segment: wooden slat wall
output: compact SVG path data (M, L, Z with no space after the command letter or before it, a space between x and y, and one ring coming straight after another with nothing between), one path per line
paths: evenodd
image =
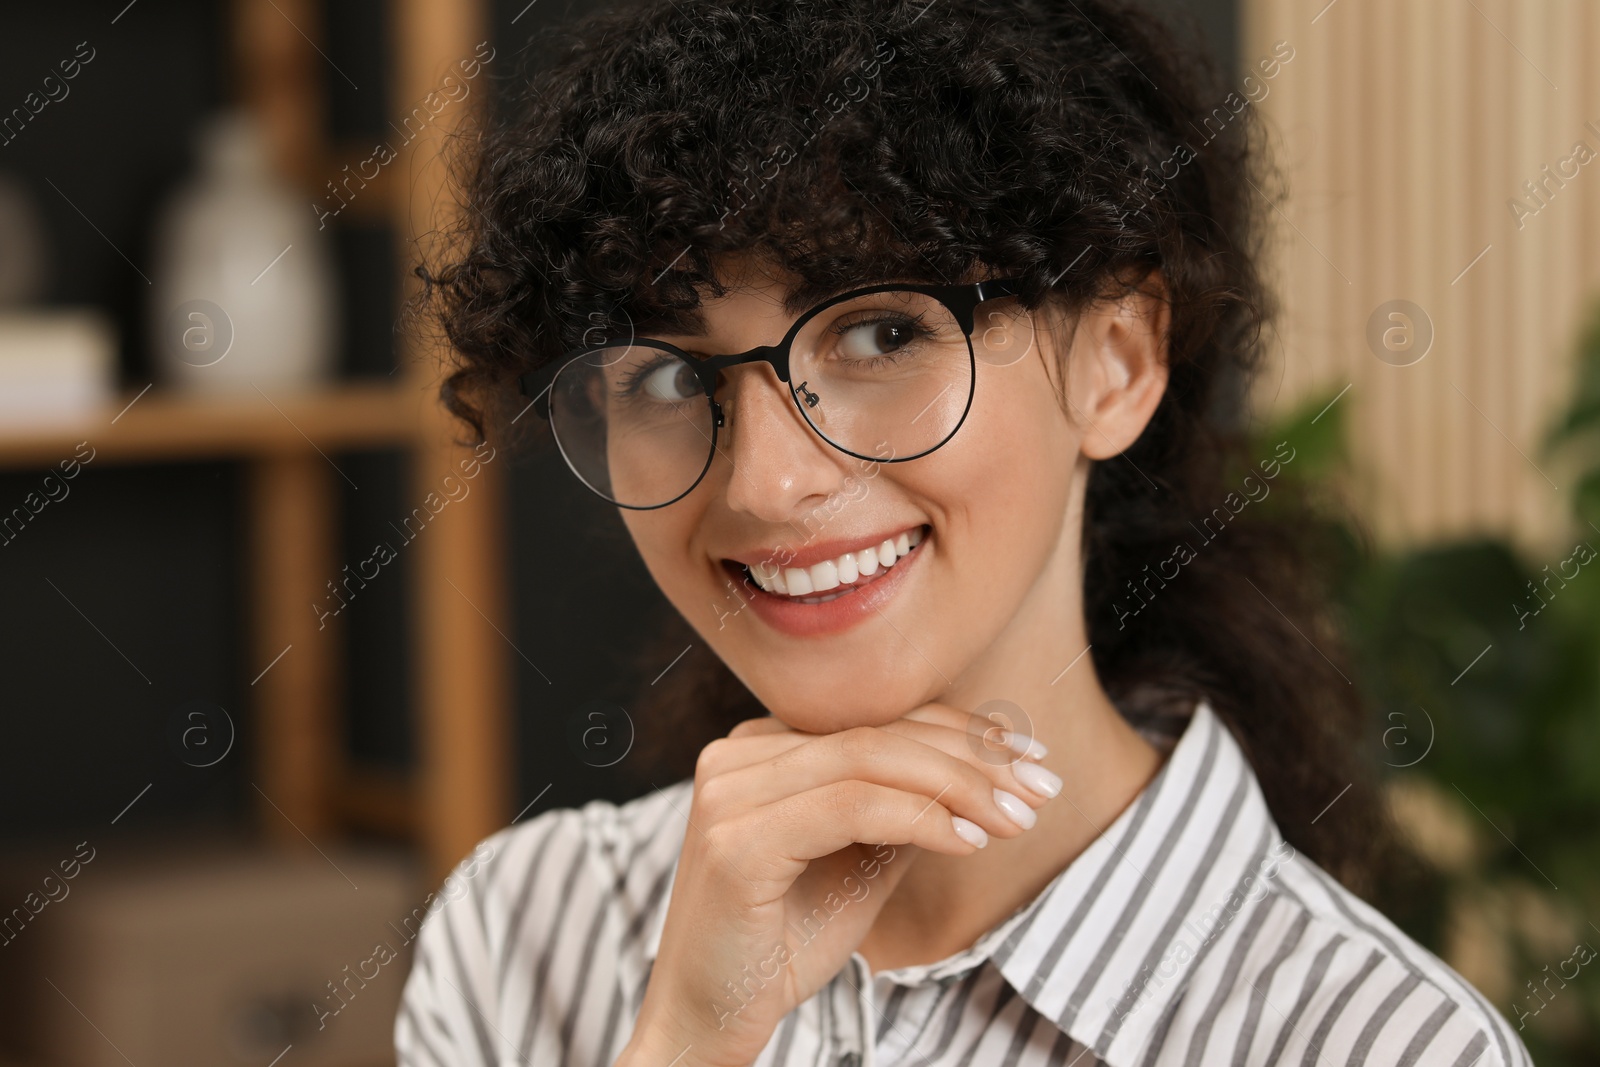
M1388 543L1426 541L1473 531L1501 532L1534 551L1552 551L1569 542L1572 467L1539 454L1539 443L1571 384L1577 331L1600 289L1600 159L1581 168L1520 231L1507 202L1581 140L1600 153L1600 135L1584 125L1600 119L1600 77L1591 58L1600 50L1600 6L1581 0L1334 0L1243 0L1243 61L1251 66L1283 39L1296 49L1259 106L1289 187L1277 224L1274 264L1285 303L1272 365L1258 384L1258 410L1279 412L1308 396L1345 387L1354 455L1364 472L1363 518ZM1436 333L1431 351L1417 364L1400 368L1377 360L1365 342L1366 319L1380 303L1409 298L1429 312ZM1487 245L1490 250L1464 275L1460 274Z

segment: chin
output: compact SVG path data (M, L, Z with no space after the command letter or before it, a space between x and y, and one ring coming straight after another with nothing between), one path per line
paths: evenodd
M927 688L909 678L885 679L880 668L864 668L865 674L823 667L829 678L821 679L751 677L735 672L768 711L791 728L810 733L832 733L858 726L881 726L893 722L929 700Z

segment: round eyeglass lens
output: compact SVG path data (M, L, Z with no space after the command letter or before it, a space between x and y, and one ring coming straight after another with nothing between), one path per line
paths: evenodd
M910 459L936 449L956 432L971 401L975 361L969 338L948 308L931 296L901 289L853 296L810 315L796 335L790 350L790 389L802 415L819 435L837 448L868 459ZM602 348L571 361L558 373L551 387L550 420L555 439L572 469L590 488L621 507L661 507L686 493L709 466L713 453L713 411L697 374L682 357L646 342Z
M973 354L968 337L950 310L931 296L909 291L895 290L858 296L825 308L807 321L793 342L790 361L791 387L801 411L813 428L836 447L866 458L909 459L933 450L951 437L959 426L971 399L974 373Z
M635 344L600 349L571 361L555 376L550 393L550 426L555 439L570 467L590 488L617 505L634 508L659 507L688 492L709 464L713 449L713 413L705 391L692 368L681 358L666 350Z

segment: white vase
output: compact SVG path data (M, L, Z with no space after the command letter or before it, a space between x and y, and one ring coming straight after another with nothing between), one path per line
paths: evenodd
M168 385L201 391L263 393L308 389L332 376L337 325L334 272L325 237L314 224L312 206L272 173L262 135L253 120L241 111L214 116L202 130L198 142L199 172L175 193L160 217L156 232L150 325L153 356L159 378Z

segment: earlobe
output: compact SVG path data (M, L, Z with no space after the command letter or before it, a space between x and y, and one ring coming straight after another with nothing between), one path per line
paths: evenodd
M1167 332L1170 319L1165 286L1159 272L1153 272L1138 291L1085 315L1082 358L1073 361L1081 372L1072 376L1075 414L1086 423L1080 449L1088 458L1100 460L1120 454L1137 440L1157 408L1168 381Z

